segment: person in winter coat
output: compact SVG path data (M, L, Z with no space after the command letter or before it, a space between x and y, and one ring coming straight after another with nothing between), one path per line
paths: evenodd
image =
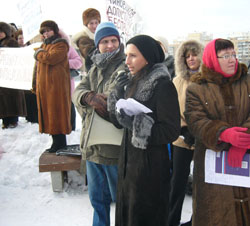
M46 133L52 135L53 142L51 147L46 151L51 152L56 152L57 150L66 146L66 135L71 132L70 116L71 108L71 103L69 62L67 55L69 50L69 46L66 40L61 38L58 26L54 21L48 20L41 23L40 28L40 32L44 38L43 43L35 52L34 56L37 62L36 87L36 92L38 108L39 131L42 133Z
M126 44L126 63L130 72L129 74L121 73L118 78L116 84L116 89L110 95L108 99L108 108L112 117L110 117L116 127L125 129L122 145L122 150L119 159L118 170L118 181L115 226L166 226L168 218L169 189L170 179L169 160L167 144L177 139L180 132L180 119L178 99L176 90L171 80L166 66L162 63L164 59L164 53L159 43L151 37L146 35L139 35L130 39ZM140 113L131 117L121 108L120 113L116 111L116 102L122 98L133 98L140 103L152 110L152 113Z
M179 136L177 140L173 142L173 168L171 182L170 202L169 207L170 208L169 215L169 226L176 226L180 225L181 216L182 208L185 196L185 192L190 171L190 165L193 158L194 142L194 138L191 134L189 130L184 116L186 95L186 90L190 82L190 78L193 74L197 73L200 69L202 64L202 58L203 48L202 44L194 40L189 40L182 43L177 50L175 57L175 66L176 76L173 81L178 93L178 98L180 106L181 124L181 136Z
M168 41L165 37L161 36L155 36L154 39L158 41L163 49L165 56L165 58L163 62L167 67L172 81L175 76L175 70L174 57L171 55L169 55L168 50L168 45L169 47Z
M84 10L82 15L83 25L83 30L79 32L72 37L73 43L78 47L83 60L84 66L85 67L81 69L87 73L93 62L92 63L91 56L92 54L95 49L94 38L94 34L98 25L101 21L101 16L99 11L93 8L89 8L85 10Z
M120 70L124 70L125 66L125 59L124 48L120 41L119 32L113 23L109 22L98 24L95 35L95 42L96 50L92 56L93 64L87 75L82 80L73 93L73 101L78 110L80 107L84 113L82 116L84 121L82 129L80 147L83 153L82 156L85 161L86 159L86 167L87 173L89 198L94 209L93 226L110 226L110 203L116 201L117 169L117 165L120 148L120 146L108 144L93 145L89 147L85 148L84 147L87 132L89 129L91 116L94 111L100 116L106 120L108 120L107 101L107 97L115 85L115 80Z
M37 106L36 95L30 90L24 90L26 105L27 116L25 117L28 122L34 123L38 123L38 111ZM18 29L14 34L14 37L17 42L19 47L24 47L30 45L30 42L24 43L24 40L23 33L22 29Z
M18 124L18 116L24 117L27 115L25 98L23 90L12 89L3 87L0 87L0 117L2 120L2 129L11 128L15 128ZM18 47L18 43L15 39L11 37L12 33L12 29L10 24L4 22L0 22L0 48L5 47Z
M70 70L77 70L81 68L83 63L82 62L81 58L77 52L74 48L70 43L70 39L68 35L60 29L59 30L59 34L60 34L62 38L66 39L69 45L68 57ZM76 127L76 113L74 103L73 105L73 101L71 104L71 122L72 130L74 131ZM73 93L75 88L75 79L72 75L71 78L71 97Z
M184 113L189 130L195 136L196 144L195 142L193 181L193 226L236 226L250 226L250 188L206 183L204 178L205 172L204 166L206 149L210 149L215 152L228 151L228 157L226 160L231 167L241 167L242 159L250 145L250 76L245 65L238 62L233 43L225 39L214 39L206 45L203 55L203 64L200 73L191 77L192 83L188 86L186 96L186 109Z

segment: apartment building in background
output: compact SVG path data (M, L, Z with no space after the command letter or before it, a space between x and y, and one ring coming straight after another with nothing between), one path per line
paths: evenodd
M227 39L231 40L234 44L235 49L239 62L245 63L248 66L250 63L250 32L240 32L236 33L233 33L228 35ZM180 44L184 41L192 39L192 40L196 40L200 42L205 46L207 43L213 39L213 35L212 34L208 34L205 32L193 32L195 33L190 33L185 37L181 37L177 39L174 40L172 44L169 44L169 54L174 56L177 49Z

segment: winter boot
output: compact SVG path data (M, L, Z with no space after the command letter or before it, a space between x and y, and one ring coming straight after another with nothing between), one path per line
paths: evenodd
M58 150L62 148L66 147L66 135L64 134L59 134L55 135L52 135L53 142L51 148L50 148L45 151L48 151L50 153L54 153Z

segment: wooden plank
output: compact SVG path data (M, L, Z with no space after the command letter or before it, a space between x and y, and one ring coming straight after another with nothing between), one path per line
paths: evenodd
M54 153L51 153L45 152L40 156L39 161L39 172L46 172L59 171L80 170L81 158L80 156L58 156Z

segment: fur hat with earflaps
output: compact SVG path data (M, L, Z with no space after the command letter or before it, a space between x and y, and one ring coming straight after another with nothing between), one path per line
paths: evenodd
M11 37L11 31L12 33L11 27L12 26L4 22L0 22L0 32L4 32L6 35L6 37Z
M43 22L42 22L40 26L40 34L43 34L46 29L48 29L53 30L55 34L58 34L59 30L59 29L58 25L53 21L51 20L47 20Z
M83 12L82 17L83 23L86 27L90 21L94 19L97 19L99 22L100 24L101 20L101 16L99 11L93 8L89 8Z

